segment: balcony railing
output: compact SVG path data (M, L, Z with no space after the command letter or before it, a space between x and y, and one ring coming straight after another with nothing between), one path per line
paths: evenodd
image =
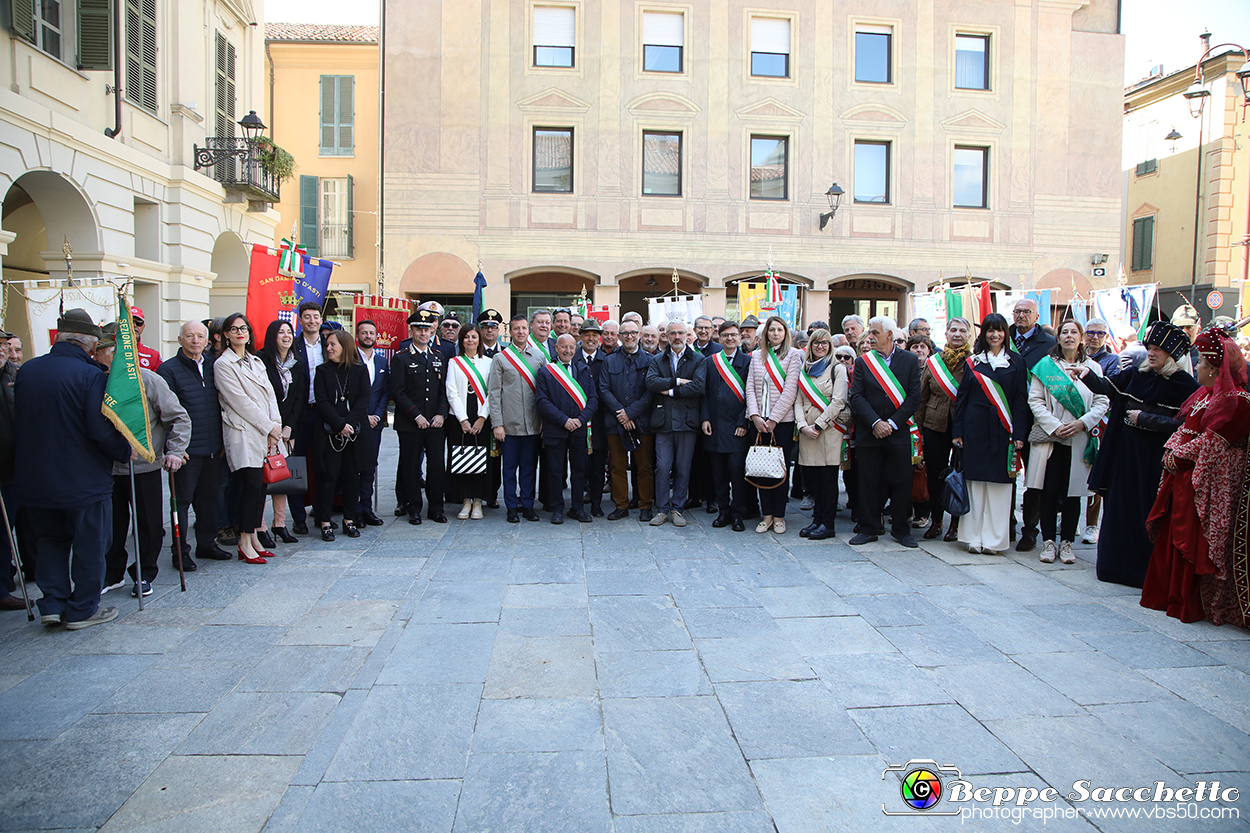
M227 190L244 192L253 199L276 203L280 201L280 181L264 166L259 152L251 140L241 137L207 137L205 147L194 146L196 170L212 167L212 177Z

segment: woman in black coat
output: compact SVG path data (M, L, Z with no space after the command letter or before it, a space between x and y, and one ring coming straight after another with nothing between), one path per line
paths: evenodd
M325 362L317 368L314 383L315 406L322 426L316 433L317 445L314 454L317 472L314 505L314 513L320 523L322 541L332 541L336 538L329 521L336 489L342 486L344 515L343 530L348 537L360 537L360 532L351 520L357 516L360 463L357 459L356 438L367 419L371 385L368 372L361 361L354 340L343 329L330 332L325 343Z
M1026 438L1028 370L1022 358L1007 346L1008 326L1004 316L992 312L985 317L957 393L952 416L952 445L962 450L962 466L971 509L959 524L958 540L968 546L968 551L999 555L1008 548L1009 524L1012 512L1011 487L1018 469L1016 461ZM1011 430L1005 426L1000 410L1004 405L1009 413Z
M268 325L263 347L259 352L264 364L279 407L282 423L284 453L289 457L293 448L293 433L306 408L310 382L307 364L292 348L296 336L292 323L277 319ZM274 548L273 535L286 543L295 543L299 540L286 529L287 495L275 494L271 496L273 506L272 534L263 529L257 534L266 549Z

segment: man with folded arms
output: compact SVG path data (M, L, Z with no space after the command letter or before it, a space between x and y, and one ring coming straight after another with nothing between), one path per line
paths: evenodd
M687 498L691 463L695 441L695 432L699 430L701 399L705 384L706 372L702 355L687 345L687 327L683 321L670 321L666 330L669 346L653 359L647 373L646 386L653 396L652 427L656 434L656 513L649 524L659 526L671 518L675 526L684 527L687 523L681 512Z

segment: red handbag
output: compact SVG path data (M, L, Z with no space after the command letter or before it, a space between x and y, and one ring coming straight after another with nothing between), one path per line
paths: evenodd
M262 467L262 480L267 485L277 483L289 479L291 475L284 454L274 454L266 457Z

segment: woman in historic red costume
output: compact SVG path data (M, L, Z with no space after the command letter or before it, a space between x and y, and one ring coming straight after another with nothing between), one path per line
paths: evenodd
M1250 431L1250 393L1246 393L1246 360L1232 339L1214 327L1199 334L1195 343L1201 357L1194 373L1202 387L1189 398L1181 410L1184 424L1165 444L1163 481L1146 525L1155 541L1140 603L1188 623L1208 618L1215 624L1230 623L1245 627L1250 623L1250 470L1247 466L1247 436Z

